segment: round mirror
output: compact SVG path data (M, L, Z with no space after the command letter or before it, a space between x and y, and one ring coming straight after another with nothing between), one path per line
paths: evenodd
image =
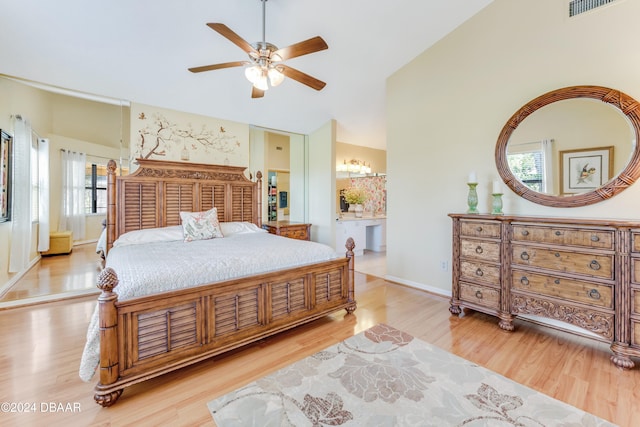
M640 135L640 106L637 101L620 91L598 86L574 86L553 91L540 96L523 106L507 121L498 138L495 155L498 171L504 182L517 194L526 199L542 205L557 207L574 207L592 204L609 198L619 193L635 182L640 175L640 149L637 142Z

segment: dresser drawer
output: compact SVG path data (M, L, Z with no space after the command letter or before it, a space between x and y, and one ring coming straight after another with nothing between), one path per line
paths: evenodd
M479 240L465 239L461 239L460 244L461 256L463 257L499 263L500 259L500 245L498 242Z
M279 235L286 237L301 240L309 240L310 237L308 231L307 227L291 228L281 231Z
M632 319L630 323L631 323L631 345L635 347L640 347L640 321L633 319Z
M631 261L631 283L633 284L640 285L640 258L633 258L632 256Z
M640 315L640 288L636 288L632 287L631 290L631 314L636 316Z
M460 268L460 278L466 280L476 282L480 282L498 287L500 284L500 266L471 261L461 261Z
M512 264L541 268L569 273L573 273L607 279L613 279L613 255L598 255L585 253L546 249L531 246L519 245L513 245L512 250Z
M460 283L460 299L464 301L495 310L499 310L500 300L500 290L480 285L475 285L464 283Z
M516 289L533 293L540 295L545 295L561 299L570 302L576 302L610 309L614 309L613 300L613 289L612 285L601 284L535 273L519 270L512 270L512 289Z
M586 229L576 229L560 227L517 224L512 226L513 234L513 241L533 242L545 244L577 246L582 247L612 250L614 249L614 232L610 230Z
M463 236L477 237L492 238L499 238L501 233L500 232L500 223L496 223L488 222L465 220L460 220L460 234Z
M634 253L640 253L640 231L636 230L631 232L631 252Z
M263 224L263 229L267 230L269 233L278 235L289 238L301 240L310 240L310 224L300 223L292 223L288 221L271 221Z

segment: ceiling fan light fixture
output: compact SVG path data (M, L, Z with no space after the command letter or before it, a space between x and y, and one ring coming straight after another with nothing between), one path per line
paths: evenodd
M261 70L260 74L256 80L253 84L254 87L263 91L265 91L269 88L267 80L267 73L263 70Z
M255 84L260 78L262 74L262 68L257 65L252 65L254 66L247 67L245 70L245 77L253 84Z
M273 87L277 86L283 82L285 76L276 68L272 67L273 68L269 68L268 73L269 80L272 87Z

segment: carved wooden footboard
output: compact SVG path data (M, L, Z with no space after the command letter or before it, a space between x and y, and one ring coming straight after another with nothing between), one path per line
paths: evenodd
M109 267L100 274L98 286L102 291L99 300L100 326L100 381L95 388L95 401L103 406L109 406L115 403L125 387L192 364L277 333L311 321L343 308L350 314L357 308L354 298L354 241L348 238L346 257L326 262L239 279L234 279L203 286L142 297L119 302L117 298L117 274Z

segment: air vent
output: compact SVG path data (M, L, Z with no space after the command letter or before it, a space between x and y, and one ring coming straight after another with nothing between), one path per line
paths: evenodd
M569 4L569 16L572 17L582 13L613 2L617 0L572 0Z

